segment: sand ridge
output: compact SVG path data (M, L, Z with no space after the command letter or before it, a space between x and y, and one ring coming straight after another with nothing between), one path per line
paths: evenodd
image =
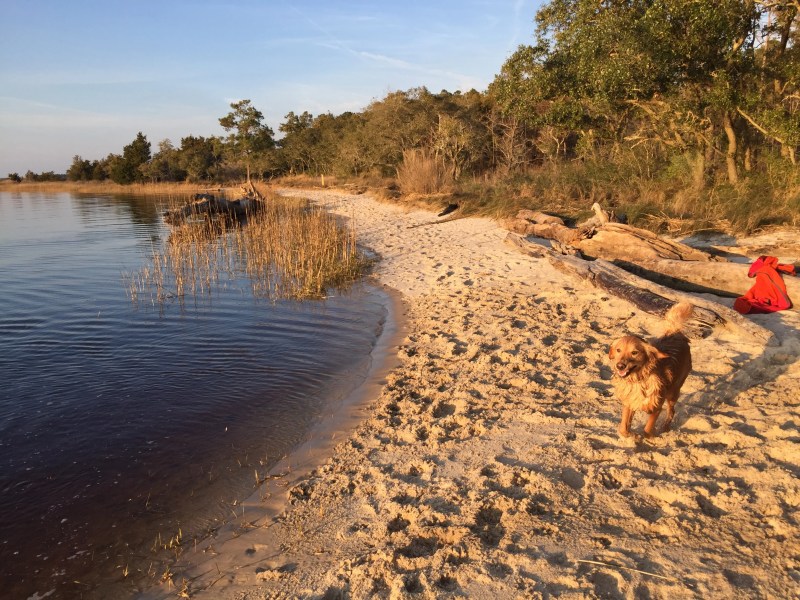
M800 313L791 312L753 317L778 335L782 343L768 347L719 334L691 342L695 366L678 404L673 431L651 441L622 440L615 433L621 409L613 396L606 356L609 342L622 333L658 334L658 319L553 270L546 261L519 254L502 243L506 232L490 219L463 219L430 226L434 213L375 201L368 196L321 190L291 190L354 222L360 243L381 256L373 274L379 283L399 291L405 300L406 335L397 349L399 361L354 431L343 433L327 462L285 489L286 508L273 522L240 522L231 537L208 540L174 569L176 583L185 577L191 597L250 600L268 598L800 598L800 529L797 514L800 497ZM180 591L163 587L164 598Z

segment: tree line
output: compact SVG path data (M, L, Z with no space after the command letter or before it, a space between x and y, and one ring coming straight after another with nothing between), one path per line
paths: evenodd
M279 126L279 138L263 121L263 115L248 99L231 104L231 112L218 120L228 135L207 137L188 135L176 146L164 139L154 152L142 132L120 153L90 161L75 155L66 175L72 181L106 179L121 183L152 181L219 181L254 176L262 178L291 174L394 177L411 156L425 156L439 165L446 180L458 181L468 177L513 176L539 166L579 161L636 168L653 179L679 173L688 185L699 189L722 182L732 185L761 173L777 179L796 172L800 133L800 48L798 44L798 0L551 0L537 12L533 44L520 46L506 61L485 92L432 92L423 87L392 92L358 112L316 115L290 112Z

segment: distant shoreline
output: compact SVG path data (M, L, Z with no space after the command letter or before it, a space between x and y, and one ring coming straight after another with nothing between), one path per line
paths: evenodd
M41 192L109 193L120 194L151 195L178 194L190 194L211 189L221 189L221 184L181 183L170 182L160 183L147 183L123 185L108 181L70 181L64 182L60 181L44 182L12 182L7 180L0 182L0 192L18 192L22 193Z

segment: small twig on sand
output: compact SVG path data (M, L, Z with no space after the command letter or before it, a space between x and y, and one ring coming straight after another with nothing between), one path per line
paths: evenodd
M436 221L431 221L420 223L415 224L407 226L408 229L420 227L424 226L435 225L457 220L464 218L469 218L466 216L458 213L440 220Z
M618 565L615 565L598 561L588 560L581 560L579 559L575 562L582 563L591 564L603 566L611 568L621 569L630 571L650 576L669 581L677 582L679 580L676 579L660 575L644 571Z

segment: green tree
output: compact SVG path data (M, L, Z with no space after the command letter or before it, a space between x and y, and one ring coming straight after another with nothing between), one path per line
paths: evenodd
M279 129L284 135L278 144L280 150L279 155L289 173L304 173L315 167L319 141L318 131L314 130L314 117L306 111L300 115L290 112L285 116L285 121L279 125Z
M222 144L218 138L208 138L190 135L181 139L181 146L178 152L180 168L186 172L186 176L189 181L195 182L209 180L214 178L216 169L220 163L222 155Z
M71 165L66 173L68 181L87 181L92 179L92 163L88 160L84 160L80 155L75 155Z
M308 111L304 111L301 115L297 115L291 110L285 117L285 121L279 126L279 130L286 135L290 135L301 132L311 127L313 123L313 116Z
M128 184L144 180L144 175L140 169L140 167L148 162L151 156L151 144L141 132L138 132L136 138L129 144L124 147L122 156L111 165L109 170L111 179L115 182L121 184Z
M336 136L336 152L332 159L331 167L334 173L346 176L357 176L369 171L371 166L370 159L370 142L364 134L366 121L363 114L347 112L335 117L336 129L330 133Z
M107 159L98 160L92 161L92 169L91 178L92 180L103 181L109 178L109 171Z
M368 106L364 114L366 120L363 133L369 141L369 153L367 157L371 169L379 170L384 174L394 174L396 167L401 163L404 151L413 149L430 148L438 119L434 96L426 88L422 87L409 90L389 93L384 99L374 102Z
M175 149L172 143L169 139L163 139L159 144L159 150L152 157L149 161L139 166L139 169L143 176L153 182L168 181L183 181L186 177L186 171L182 169L179 163L179 151Z
M263 124L263 114L252 105L250 99L246 99L230 104L232 111L218 120L220 124L229 133L228 142L234 156L239 157L245 162L248 182L251 176L251 162L253 155L274 147L273 131Z
M738 115L767 140L779 144L781 155L789 159L793 165L797 164L796 152L800 145L800 65L800 0L773 0L761 4L760 23L763 27L759 35L763 41L754 56L758 71L750 81L746 93L742 95L742 101L736 108Z
M518 118L554 139L557 150L569 145L569 134L576 134L585 150L597 141L612 146L627 143L632 147L644 144L670 152L694 152L698 162L716 154L724 157L728 181L737 182L742 143L757 133L792 147L794 127L793 102L786 102L796 91L796 56L792 56L798 0L777 0L769 3L752 0L718 0L712 3L693 0L552 0L537 13L536 45L520 47L506 63L490 89L504 114ZM767 80L778 93L768 94L759 83ZM776 18L766 18L770 10Z
M433 141L433 146L436 153L448 168L451 180L457 180L467 164L472 160L478 145L473 125L466 120L444 114L440 114Z

